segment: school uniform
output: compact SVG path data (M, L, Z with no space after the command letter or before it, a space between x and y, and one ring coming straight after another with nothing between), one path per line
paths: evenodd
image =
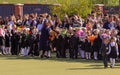
M14 55L18 55L19 53L19 43L20 37L17 33L13 33L15 34L12 34L11 39L11 54Z
M0 28L0 45L2 52L1 50L2 54L5 54L5 33L4 29Z
M117 58L117 54L116 47L115 46L111 46L110 44L111 49L110 56L110 58Z
M85 41L80 41L79 44L80 44L79 49L79 53L82 59L83 58L84 60L85 56Z
M2 48L0 48L3 55L5 54L5 46L4 48L5 44L4 39L1 35L0 38L0 47Z
M5 49L7 54L10 54L10 50L11 44L10 45L11 41L10 43L11 38L9 37L11 37L9 33L6 33L5 36Z
M21 44L20 43L21 47L21 54L24 54L24 50L23 50L25 42L26 35L24 34L26 33L22 33L21 36L21 40L20 38Z
M63 39L61 35L59 35L55 40L56 53L56 57L59 58L63 57L62 56L62 43Z
M35 56L39 56L39 34L37 34L35 35L34 46L34 54Z
M0 36L0 46L6 45L5 44L5 42L4 37Z
M77 59L78 57L78 51L79 39L76 35L72 35L70 38L69 42L70 44L70 58L75 59L73 58Z
M34 56L34 44L35 36L34 38L33 34L29 34L27 37L28 45L30 48L28 55ZM32 41L31 42L31 40L32 40Z
M91 43L91 42L86 39L85 44L85 50L86 54L85 52L86 58L87 59L91 59L92 48Z
M102 41L99 35L98 36L95 40L94 39L93 46L94 58L96 61L98 58L98 53L101 46Z
M26 53L25 51L25 56L28 56L30 51L30 42L31 44L30 40L31 42L30 36L32 35L28 34L26 36L25 45ZM33 41L34 41L34 40L33 39Z
M66 35L64 37L63 35L62 47L62 57L65 58L66 58L68 54L66 54L69 48L69 42L68 42L70 38Z
M118 37L117 41L118 45L119 55L120 53L120 39ZM120 59L120 54L119 57Z
M119 54L118 50L118 46L116 42L110 42L109 47L109 52L108 52L110 59L111 64L110 66L112 69L115 65L115 60Z
M103 43L101 46L100 51L102 55L103 59L104 67L107 68L108 66L108 54L107 54L109 50L109 44L107 44L107 45Z
M21 48L22 52L21 50L22 55L27 56L28 54L27 46L28 47L27 35L24 33L20 35L22 36L21 40Z

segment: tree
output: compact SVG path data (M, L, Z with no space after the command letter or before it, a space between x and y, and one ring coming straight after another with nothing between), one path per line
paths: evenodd
M78 14L82 16L82 17L86 17L90 12L91 14L92 8L92 2L89 1L91 0L65 0L67 1L63 0L57 0L57 2L56 0L57 4L61 4L61 6L56 6L52 7L52 12L53 14L57 14L58 16L63 17L64 14L73 15L71 14L76 14L77 15Z
M119 0L92 0L90 1L94 4L103 4L107 6L115 6L119 5Z

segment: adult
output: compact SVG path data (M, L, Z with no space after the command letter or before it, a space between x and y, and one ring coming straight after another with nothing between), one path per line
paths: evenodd
M41 58L45 57L44 56L48 58L48 57L49 56L45 55L45 52L49 53L47 52L50 50L49 43L50 29L50 21L48 20L46 20L43 25L43 27L41 31L40 42L40 48L42 51L42 53Z

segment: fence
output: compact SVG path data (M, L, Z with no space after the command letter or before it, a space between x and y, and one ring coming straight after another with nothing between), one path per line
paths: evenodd
M51 13L50 9L50 5L51 6L53 5L43 4L24 4L23 6L16 8L15 7L20 5L8 4L0 4L0 16L5 17L10 15L13 14L21 14L20 11L21 12L22 11L18 9L20 8L21 9L23 10L22 14L27 14L34 13L42 14L43 13L49 13L50 14ZM19 12L15 12L17 11L15 10L19 11Z

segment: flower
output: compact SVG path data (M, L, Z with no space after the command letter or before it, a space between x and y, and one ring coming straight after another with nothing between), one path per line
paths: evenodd
M90 36L88 36L88 38L90 41L94 41L96 37L97 36L92 35Z

